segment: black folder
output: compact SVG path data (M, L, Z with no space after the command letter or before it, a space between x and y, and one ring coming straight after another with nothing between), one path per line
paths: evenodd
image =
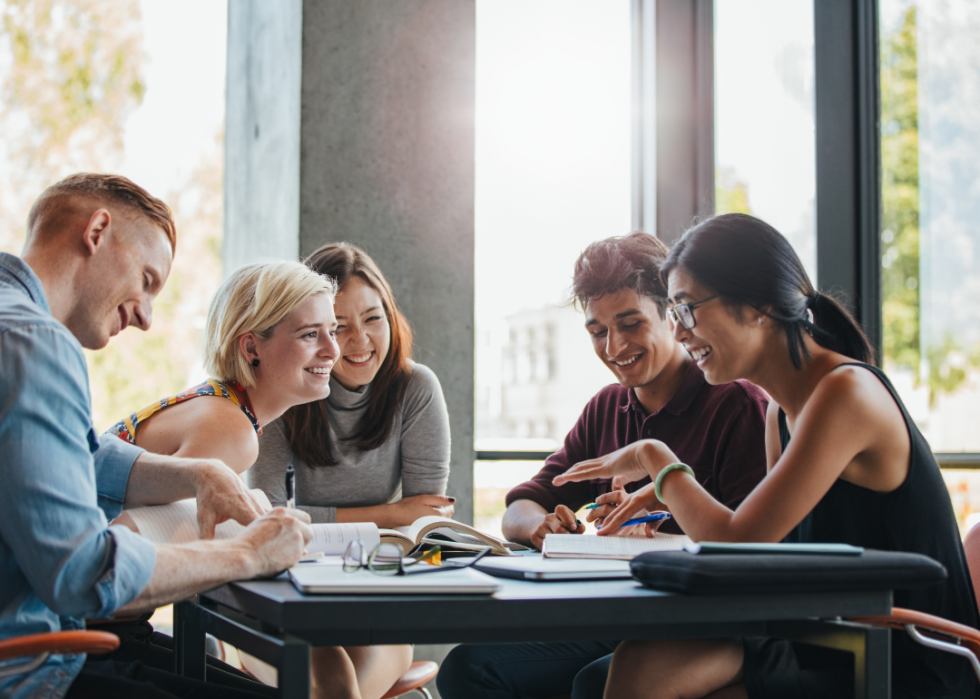
M631 561L632 576L648 588L694 595L792 593L910 589L930 586L942 582L948 576L945 567L931 558L918 554L867 549L859 555L767 554L722 554L698 555L683 551L649 552L638 556Z

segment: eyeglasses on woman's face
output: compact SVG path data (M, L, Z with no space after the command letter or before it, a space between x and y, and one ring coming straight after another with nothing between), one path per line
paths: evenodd
M697 301L676 304L667 309L667 314L673 323L680 324L684 329L691 330L696 326L696 319L694 313L694 309L703 304L720 296L716 294Z
M406 557L401 547L390 543L380 543L368 553L360 539L355 539L348 545L343 558L343 572L353 572L365 568L373 574L385 576L410 575L459 569L472 566L491 551L489 547L481 551L465 563L448 562L441 565L424 564L437 556L441 549L437 546L417 557Z

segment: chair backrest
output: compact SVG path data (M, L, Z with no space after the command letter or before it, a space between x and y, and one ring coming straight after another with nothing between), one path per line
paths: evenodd
M964 548L973 586L978 602L980 602L980 523L972 527L967 534L964 540Z

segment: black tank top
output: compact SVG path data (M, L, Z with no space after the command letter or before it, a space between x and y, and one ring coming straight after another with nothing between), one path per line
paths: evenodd
M980 623L973 587L948 491L930 447L913 422L886 375L876 367L855 363L840 366L860 366L874 373L887 389L900 409L910 437L911 450L907 479L892 492L878 492L838 479L811 512L784 540L794 542L845 543L868 548L919 553L939 561L948 570L948 579L940 585L914 590L895 590L894 606L921 611L977 628ZM892 637L893 691L902 688L905 696L976 696L978 685L976 677L966 659L917 645L905 632L893 632ZM790 440L785 414L780 408L778 416L781 443L784 452Z

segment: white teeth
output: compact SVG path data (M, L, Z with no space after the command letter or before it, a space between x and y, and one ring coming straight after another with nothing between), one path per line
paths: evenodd
M688 350L693 359L697 361L701 359L711 353L712 349L710 346L706 346L692 350Z
M322 368L316 367L318 368L308 368L307 370L315 374L329 374L331 370L330 368Z
M368 354L354 355L349 355L344 358L351 363L363 363L367 361L372 357L372 353L366 353Z
M621 362L613 360L613 363L621 367L627 366L633 363L638 359L640 355L636 355L631 358L627 360Z

